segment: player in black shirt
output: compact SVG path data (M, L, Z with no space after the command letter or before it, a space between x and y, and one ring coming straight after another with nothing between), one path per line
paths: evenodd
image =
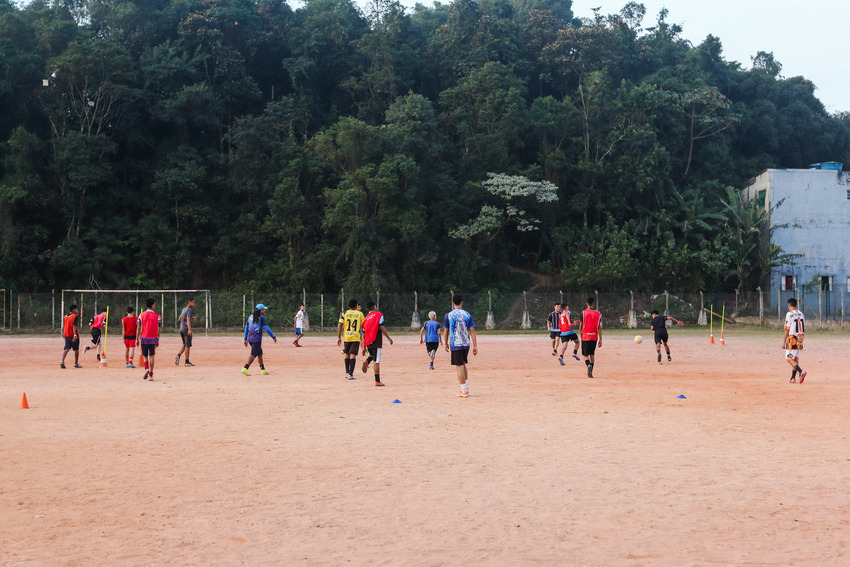
M669 320L683 327L683 322L672 317L668 316L660 315L657 310L653 310L651 314L652 315L651 328L654 332L654 340L657 351L657 359L660 365L662 360L661 349L662 343L666 351L668 362L672 361L670 353L670 349L667 343L669 338L665 321Z
M560 335L559 326L559 319L561 311L561 304L555 304L553 312L550 313L547 319L547 328L549 332L553 350L552 355L557 356L557 348Z

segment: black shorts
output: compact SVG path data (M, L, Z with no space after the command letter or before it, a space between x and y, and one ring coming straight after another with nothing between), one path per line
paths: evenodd
M343 352L351 356L357 356L359 352L360 342L343 342Z
M556 330L552 330L554 331L550 331L550 339L556 339L560 336L560 332Z
M668 342L669 338L668 334L665 329L665 331L656 331L654 335L654 340L655 344L666 343Z
M182 341L184 347L190 348L192 345L192 335L188 335L188 331L181 331L180 333Z
M143 357L154 356L156 350L157 344L149 344L141 343L141 353Z
M579 340L578 336L575 332L571 332L564 335L560 335L560 339L562 343L565 343L573 341L577 341Z
M75 338L73 337L64 337L65 343L64 349L68 350L79 351L79 337Z
M590 356L595 355L595 351L597 346L598 341L595 340L591 341L582 341L581 344L582 356Z
M263 354L262 346L262 342L249 342L251 349L251 356L257 357Z
M98 343L102 333L102 329L96 327L91 329L91 334L92 338L91 340L93 344L97 344Z
M451 365L456 366L462 366L468 363L468 358L469 348L464 348L466 349L454 350L451 351Z
M380 364L382 356L382 347L378 346L373 343L366 347L368 354L372 359L375 363Z
M426 347L426 351L430 354L432 351L436 351L438 348L440 343L438 342L427 342L425 343Z

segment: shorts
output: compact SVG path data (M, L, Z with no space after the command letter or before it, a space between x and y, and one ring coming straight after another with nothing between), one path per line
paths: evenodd
M303 329L298 327L296 327L295 330L295 335L298 336L302 336L303 334Z
M550 339L557 339L560 335L559 331L555 330L551 331L550 332Z
M581 344L582 356L591 356L595 355L595 351L597 346L597 339L592 341L582 341Z
M65 343L64 350L71 350L75 351L75 352L79 350L79 337L76 338L72 337L64 337Z
M192 346L192 335L188 335L188 331L180 331L180 335L182 340L183 346L187 348L191 348Z
M100 337L102 333L102 329L96 327L91 329L91 334L92 338L91 340L93 344L98 344Z
M451 351L451 366L462 366L468 364L468 357L469 349L465 347L464 349L454 350Z
M560 337L562 343L565 343L573 341L578 341L579 339L578 335L574 332L570 332L566 334L561 334Z
M356 356L359 354L360 342L358 341L354 341L350 342L343 342L343 353L352 356Z
M665 345L669 339L669 334L665 331L661 331L659 332L655 332L654 336L654 340L655 344L659 344L663 342Z
M429 354L434 351L438 349L440 343L438 342L425 342L426 350Z
M149 344L141 343L141 353L143 357L154 356L156 350L157 344Z
M801 346L797 337L793 335L789 335L786 352L786 359L791 360L796 360L799 356L799 350Z
M374 346L375 345L370 345L366 348L369 355L373 360L374 363L379 364L381 363L382 353L382 347Z
M262 342L250 342L249 344L251 347L251 351L250 355L254 357L262 356L263 352L262 347Z
M126 336L126 334L123 338L124 342L126 348L134 348L135 346L135 337L131 336Z

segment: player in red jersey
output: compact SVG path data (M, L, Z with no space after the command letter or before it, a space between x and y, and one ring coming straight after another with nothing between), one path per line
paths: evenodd
M126 310L127 315L122 318L123 338L125 346L125 367L130 368L136 368L133 362L136 341L138 322L138 317L134 315L134 308L129 306Z
M92 337L91 341L94 346L86 346L83 352L84 354L89 350L96 348L96 357L97 361L100 361L103 348L102 339L105 323L106 325L107 310L104 306L99 314L95 315L90 321L90 328Z
M136 344L141 346L141 351L144 361L145 373L143 378L153 382L155 354L156 347L158 343L162 322L161 318L155 311L155 299L149 298L146 302L147 310L140 314L138 320Z
M63 317L63 330L64 348L59 368L66 369L65 360L68 353L72 350L74 351L74 368L83 368L79 363L79 313L77 305L71 305L69 309L69 314Z
M602 345L601 329L600 327L601 313L595 309L595 298L591 296L586 299L587 308L583 311L581 319L581 341L582 355L585 359L587 367L587 376L591 379L595 361L595 352L597 347L601 349Z
M382 357L382 342L384 335L392 346L393 342L388 334L384 325L384 315L378 311L375 302L369 301L366 305L368 313L362 324L363 336L363 345L367 349L368 357L362 366L362 371L366 374L370 363L374 361L375 386L384 386L380 379L380 365Z
M572 314L567 304L561 304L560 309L558 323L558 328L560 335L560 347L558 351L559 356L558 360L561 365L565 365L563 357L570 342L574 342L574 348L572 356L578 361L580 360L577 354L579 346L579 337L572 328Z

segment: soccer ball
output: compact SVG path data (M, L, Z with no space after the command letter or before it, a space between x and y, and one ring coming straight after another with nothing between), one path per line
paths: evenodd
M636 335L638 336L635 336L634 340L636 344L641 344L643 340L641 336L640 335Z

